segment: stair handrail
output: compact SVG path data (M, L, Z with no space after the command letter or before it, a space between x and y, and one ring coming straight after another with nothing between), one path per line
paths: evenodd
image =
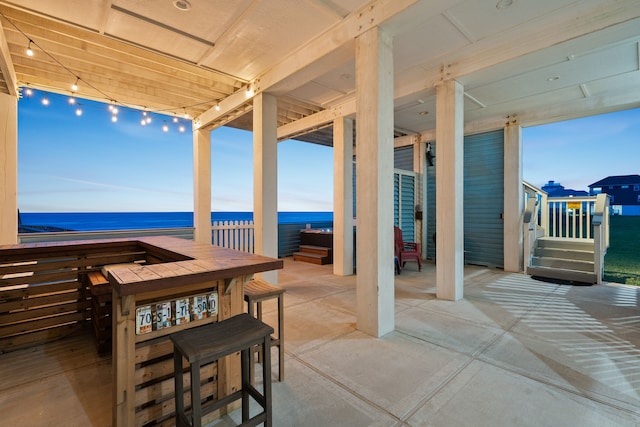
M538 212L536 216L536 224L540 225L545 237L548 236L549 213L548 204L548 193L540 188L524 180L522 181L525 200L525 206L530 198L534 198L537 200Z
M523 231L524 269L528 272L533 251L536 243L538 226L537 219L539 211L537 207L539 203L537 197L528 197L523 217Z
M604 258L609 247L609 235L610 197L605 193L597 194L593 215L592 224L594 228L594 267L598 284L602 283L603 270L604 266Z

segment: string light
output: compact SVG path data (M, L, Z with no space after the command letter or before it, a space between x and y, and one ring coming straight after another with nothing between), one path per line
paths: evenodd
M71 105L74 105L76 102L76 100L73 96L68 99L68 103Z
M30 38L29 40L28 47L26 51L27 56L31 57L34 56L34 53L31 47L31 45L33 42Z
M219 103L216 103L215 108L216 111L220 111L220 107Z
M174 124L175 123L178 123L179 120L177 116L174 116L172 120Z
M166 120L163 124L162 129L164 133L165 131L165 133L169 131L169 128L166 122Z
M42 105L47 106L51 103L50 102L48 98L46 97L44 97L41 102L42 102Z
M80 77L76 77L76 81L75 82L71 87L74 92L78 90L78 83L80 79L78 78Z
M246 92L246 97L249 98L253 96L254 95L254 91L252 86L250 83L247 87Z
M114 123L118 121L118 119L117 115L112 115L111 120Z
M82 116L83 112L83 111L78 105L78 107L75 111L76 116Z
M185 131L185 127L184 125L180 125L179 127L179 131L180 133L184 133Z
M33 90L30 88L26 88L25 91L25 95L30 97L31 96L33 95Z
M184 113L184 117L185 119L189 119L189 115L186 110L186 107L183 107Z

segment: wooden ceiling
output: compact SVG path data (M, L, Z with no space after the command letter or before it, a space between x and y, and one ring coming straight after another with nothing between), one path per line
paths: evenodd
M435 127L435 84L446 78L457 78L465 87L465 123L470 131L500 126L507 116L516 117L525 125L640 106L640 3L636 0L579 1L575 0L340 0L18 0L1 2L0 91L13 94L18 87L30 87L71 95L71 87L79 78L76 96L169 114L188 114L210 128L225 125L251 129L251 98L244 95L247 86L278 95L278 122L284 139L291 136L329 145L331 117L355 114L355 37L377 24L394 37L395 115L396 135L429 132ZM34 56L27 56L26 49L31 39ZM315 130L317 138L302 135Z

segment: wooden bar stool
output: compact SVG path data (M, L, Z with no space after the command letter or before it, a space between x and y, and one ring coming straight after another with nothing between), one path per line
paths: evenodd
M181 331L171 335L174 346L174 370L176 421L177 426L201 427L201 419L203 415L225 406L237 400L242 399L242 426L255 426L263 422L265 426L272 426L271 379L271 369L263 369L263 391L262 395L251 383L250 376L254 366L249 364L249 355L253 353L255 345L261 345L265 364L270 364L270 337L274 329L248 314L244 313L223 321ZM218 400L201 405L200 382L200 367L239 351L241 352L241 374L242 380L241 389ZM184 400L183 373L183 357L190 363L191 400L191 414L187 415ZM253 397L264 411L249 419L249 397Z
M284 319L283 296L285 289L271 284L264 280L260 279L254 279L246 283L244 290L244 298L248 305L248 314L262 321L262 303L266 300L277 298L278 309L278 314L277 337L271 337L271 346L277 346L279 351L278 368L278 381L284 381ZM253 367L254 361L254 353L252 352L250 356L251 370L251 381L253 385L255 375ZM263 359L263 370L270 365ZM257 317L254 308L254 303L257 307Z

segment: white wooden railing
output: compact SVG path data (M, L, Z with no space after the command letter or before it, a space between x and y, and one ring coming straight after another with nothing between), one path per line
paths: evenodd
M253 253L254 251L254 221L225 221L217 222L213 222L212 233L212 244L219 246L237 250L239 251Z
M610 199L606 194L602 193L597 196L597 198L594 209L592 222L594 227L594 267L597 278L597 283L601 285L604 266L604 257L609 246L609 221L610 211L609 207L610 203Z
M188 239L193 239L194 230L191 226L183 228L172 228L129 230L80 231L24 233L19 234L19 243L31 243L53 241L82 240L114 238L127 238L143 236L149 236L166 235ZM254 253L254 221L215 221L212 225L212 244L250 253Z

